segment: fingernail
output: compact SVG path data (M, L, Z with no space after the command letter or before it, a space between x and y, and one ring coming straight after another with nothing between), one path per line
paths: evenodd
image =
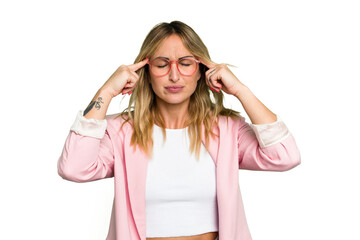
M214 91L214 89L210 87L211 90Z
M125 95L127 93L122 93L122 95Z
M219 93L221 91L218 90L214 90Z
M128 94L130 95L132 92L131 90Z

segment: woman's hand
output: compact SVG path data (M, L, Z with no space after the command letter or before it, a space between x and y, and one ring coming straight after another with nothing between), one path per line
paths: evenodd
M131 94L131 93L135 87L137 82L139 78L138 74L134 71L136 71L147 64L148 60L148 58L147 58L142 61L134 64L128 65L121 65L110 77L104 84L102 88L109 92L112 97L114 97L121 93L123 94L123 95L127 93Z
M210 69L205 72L207 86L208 85L212 90L218 91L219 93L221 88L225 93L230 94L236 96L240 89L245 86L230 70L227 65L223 64L217 64L213 62L206 62L200 59L201 63Z

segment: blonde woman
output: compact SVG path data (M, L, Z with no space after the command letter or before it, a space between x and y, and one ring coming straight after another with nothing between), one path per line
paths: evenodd
M114 177L115 193L107 240L250 240L251 236L247 224L238 181L238 169L270 171L283 171L288 170L300 164L300 154L294 138L282 120L259 101L254 95L230 70L226 64L216 64L210 58L209 52L200 38L191 27L179 21L157 24L146 37L134 64L120 66L103 85L98 91L85 111L80 110L66 140L62 153L58 161L58 173L62 178L76 182L88 182L106 178ZM223 107L223 92L234 96L240 101L251 121L249 125L238 112ZM111 99L120 94L131 94L128 108L117 114L106 115Z

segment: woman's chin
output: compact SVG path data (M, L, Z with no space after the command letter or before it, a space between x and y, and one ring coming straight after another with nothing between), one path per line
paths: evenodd
M172 97L169 96L165 97L160 99L162 100L158 101L157 100L157 104L164 104L169 106L170 105L181 105L183 104L188 105L190 101L190 98L179 97L171 96Z

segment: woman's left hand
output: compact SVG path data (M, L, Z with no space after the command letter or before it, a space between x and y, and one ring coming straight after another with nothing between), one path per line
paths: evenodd
M209 70L207 70L205 74L206 78L206 82L209 87L219 93L221 88L225 93L230 94L236 96L241 87L245 86L230 70L226 64L218 64L211 62L206 62L201 59L200 58L201 63L205 65L205 66L209 68Z

